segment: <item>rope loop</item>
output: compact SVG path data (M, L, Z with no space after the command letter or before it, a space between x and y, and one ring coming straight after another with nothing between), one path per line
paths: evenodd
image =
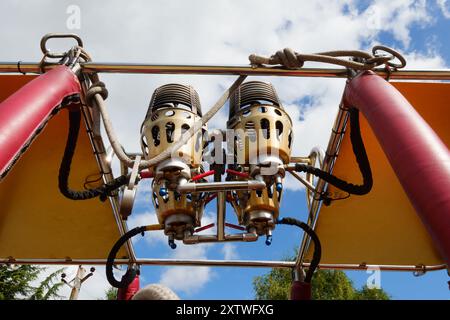
M406 67L406 60L400 53L391 48L380 45L372 48L372 53L359 50L341 50L307 54L299 53L290 48L286 48L278 51L270 57L266 57L254 54L249 56L250 63L254 66L267 65L280 65L288 69L298 69L302 67L306 61L325 63L343 66L350 69L357 70L370 70L381 65L388 65L394 69ZM401 63L393 63L394 59L398 59ZM344 59L344 57L350 57L350 59Z
M98 81L94 83L93 83L86 93L86 102L87 100L89 106L92 106L96 94L100 94L100 95L105 101L108 97L108 91L105 85L102 81Z
M57 62L58 64L65 65L72 68L76 65L81 62L87 62L92 61L90 56L83 47L83 43L81 39L78 35L74 34L55 33L51 33L45 35L41 40L41 48L43 56L39 64L39 68L41 73L45 73L45 68L50 64ZM78 43L72 47L67 51L63 52L55 52L51 51L47 48L47 44L48 40L55 38L69 38L73 39Z

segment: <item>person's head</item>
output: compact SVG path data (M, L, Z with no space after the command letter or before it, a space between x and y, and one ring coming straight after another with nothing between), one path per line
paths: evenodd
M180 298L170 289L162 285L158 284L151 284L141 289L133 296L132 300L180 300Z

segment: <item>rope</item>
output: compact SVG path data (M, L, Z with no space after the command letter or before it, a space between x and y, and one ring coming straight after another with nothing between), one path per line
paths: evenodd
M327 172L312 166L299 163L295 164L295 170L299 172L304 172L312 174L322 179L332 185L350 194L361 195L369 193L373 185L373 181L371 169L363 141L361 135L359 120L359 111L355 108L349 109L350 117L350 137L354 154L363 178L363 185L356 185L345 181ZM327 199L328 202L333 199Z
M242 83L246 77L245 75L241 75L223 94L210 110L197 122L189 130L184 133L180 140L160 154L150 159L141 161L139 168L143 169L151 167L170 157L172 153L178 150L185 144L219 111L234 92ZM114 151L119 160L131 168L135 161L129 157L124 151L113 128L111 120L106 109L105 100L107 96L107 91L103 83L98 81L98 76L93 77L93 83L86 96L88 104L91 105L96 104L102 117L106 133Z
M277 225L278 224L294 225L304 230L304 232L308 234L312 239L314 244L314 248L313 257L305 277L305 282L310 283L313 275L319 264L321 259L321 244L319 238L315 232L310 226L305 223L293 218L287 217L277 221Z
M69 130L66 144L62 161L60 166L58 178L58 186L61 193L66 197L73 200L85 200L94 198L100 196L101 201L104 201L111 195L113 191L128 183L129 177L125 175L120 176L113 180L97 188L80 191L71 190L69 187L69 178L72 161L78 138L81 118L81 113L79 109L69 111Z
M387 64L400 68L406 65L405 59L397 52L390 48L381 46L376 46L377 50L383 50L390 53L389 55L383 55L377 54L375 49L372 54L364 51L356 50L343 50L323 52L311 54L304 54L296 52L292 48L287 48L278 51L270 57L266 57L254 54L249 56L250 63L253 65L281 65L289 69L297 69L302 67L306 61L325 63L338 65L357 70L370 70L380 65ZM397 58L401 61L401 65L394 65L389 62L395 58ZM352 61L338 57L351 57L359 61Z

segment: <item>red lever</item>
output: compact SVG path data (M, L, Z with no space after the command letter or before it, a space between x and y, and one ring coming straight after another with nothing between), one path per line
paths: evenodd
M145 171L141 171L140 174L141 179L144 179L153 178L153 173L148 170L143 170Z
M211 228L216 224L212 223L207 225L206 225L202 227L200 227L194 230L194 234L195 233Z
M239 176L245 178L249 178L249 175L247 173L234 170L230 169L226 169L226 173L228 173L232 175Z
M195 176L190 180L195 181L196 181L203 178L214 174L215 172L215 170L211 170L206 172Z

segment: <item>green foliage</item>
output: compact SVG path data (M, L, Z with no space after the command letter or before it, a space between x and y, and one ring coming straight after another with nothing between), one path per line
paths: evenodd
M354 298L356 300L389 300L390 298L388 294L384 291L382 289L378 289L374 288L372 289L368 288L366 285L362 287L362 289L356 292Z
M32 285L33 281L37 280L40 273L47 269L31 265L20 265L12 266L0 265L0 300L28 299L35 300L46 300L60 297L57 293L62 284L59 280L59 276L63 271L64 269L57 270L45 278L37 287Z
M355 294L358 291L354 289L351 281L344 272L337 270L319 270L314 276L312 282L312 299L317 300L354 300Z
M255 298L258 300L288 300L289 298L290 287L292 278L292 275L289 269L273 269L267 274L262 276L254 277L253 284L255 292Z
M354 287L352 282L343 271L335 270L317 270L312 280L312 299L317 300L389 300L389 295L381 289L369 289L366 285L359 290ZM289 300L291 283L293 278L291 270L287 269L272 269L269 273L261 276L255 277L253 283L256 300ZM287 260L293 260L292 258Z
M0 300L9 300L16 299L20 297L25 297L32 294L34 288L29 283L37 279L40 269L36 266L28 265L12 266L0 265Z
M105 296L106 300L116 300L117 298L117 292L118 292L117 288L111 287L105 292Z
M64 272L64 268L61 269L57 270L49 275L41 282L39 286L34 289L34 293L30 296L29 300L48 300L52 298L59 299L63 296L58 295L58 291L64 283L60 281L60 275ZM41 271L45 271L44 267Z

